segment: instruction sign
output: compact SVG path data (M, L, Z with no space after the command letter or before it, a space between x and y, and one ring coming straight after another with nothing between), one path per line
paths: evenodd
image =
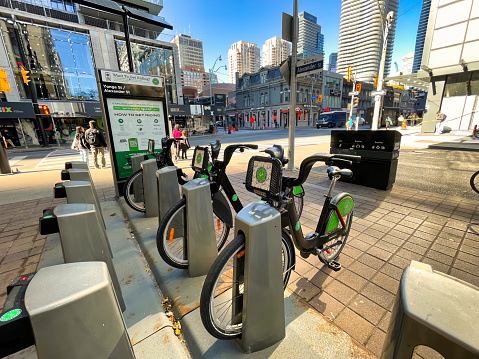
M161 139L169 134L164 84L163 78L159 76L147 75L125 72L99 69L97 78L101 94L101 103L106 125L106 129L117 194L123 193L123 183L132 173L130 158L135 155L148 153L148 139L155 139L155 152L161 151Z

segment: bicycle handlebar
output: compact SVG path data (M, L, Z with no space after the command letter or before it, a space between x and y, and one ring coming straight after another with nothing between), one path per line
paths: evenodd
M234 152L238 149L243 149L247 148L252 149L258 149L258 145L254 144L236 144L234 145L230 145L225 148L224 153L224 158L223 162L225 167L226 167L231 159Z
M295 179L291 178L288 186L299 186L303 184L306 180L310 172L312 167L315 163L319 161L324 162L328 165L332 165L334 162L338 162L343 161L349 164L356 163L360 163L361 156L338 154L314 154L304 159L301 164L298 177Z

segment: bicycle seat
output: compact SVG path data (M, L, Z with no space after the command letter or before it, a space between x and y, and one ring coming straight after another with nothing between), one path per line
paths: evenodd
M284 150L281 145L273 145L273 147L266 149L264 152L268 154L273 158L275 158L279 159L283 166L289 162L289 160L284 158Z

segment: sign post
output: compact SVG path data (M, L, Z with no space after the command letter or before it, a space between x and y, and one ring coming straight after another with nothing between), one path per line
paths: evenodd
M120 196L123 192L123 185L127 178L132 174L130 158L135 155L148 153L148 139L155 139L155 152L161 151L161 139L170 133L168 124L164 82L164 77L126 72L98 69L97 77L103 114L104 114L105 127L114 177L116 194Z

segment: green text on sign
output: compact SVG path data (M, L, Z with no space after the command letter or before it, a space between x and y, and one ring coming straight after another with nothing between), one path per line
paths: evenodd
M113 106L114 111L115 110L132 111L153 111L157 112L161 110L160 109L159 107L151 107L133 106Z

